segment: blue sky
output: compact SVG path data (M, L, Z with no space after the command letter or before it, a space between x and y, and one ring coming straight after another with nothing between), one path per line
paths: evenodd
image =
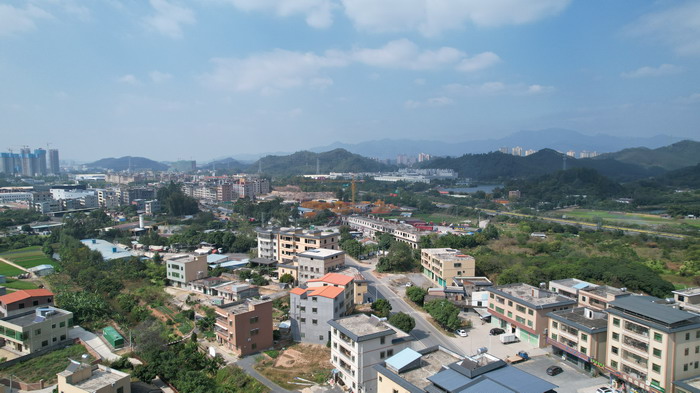
M0 11L0 149L51 145L60 149L62 157L85 161L111 156L138 155L161 160L190 159L205 161L211 158L263 152L294 151L327 144L389 138L466 140L496 138L524 129L567 128L590 134L602 133L624 136L670 135L697 139L700 132L700 1L441 0L92 0L1 0Z

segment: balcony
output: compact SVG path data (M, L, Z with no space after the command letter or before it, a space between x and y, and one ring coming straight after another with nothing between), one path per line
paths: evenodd
M624 344L632 349L642 352L645 354L648 354L649 345L646 343L635 338L629 336L625 334L622 341L623 343Z
M626 361L630 362L635 365L638 366L642 367L646 369L648 366L648 360L645 358L641 356L623 349L622 354L622 359Z
M578 336L572 334L565 330L561 329L560 328L559 333L560 338L565 339L573 343L573 345L569 345L575 348L577 343L578 343Z
M637 370L633 368L623 364L622 369L623 372L636 379L641 380L646 380L647 376L647 374L643 372Z
M565 346L575 349L579 348L578 347L578 345L576 341L573 341L566 338L560 335L558 341L565 345Z
M221 324L217 321L215 324L215 327L223 331L229 332L228 331L228 327L225 327L227 326Z
M352 339L341 332L339 332L338 337L343 341L348 344L352 345L353 342Z
M624 323L624 329L627 331L632 333L638 337L646 341L648 341L649 337L649 329L640 325L626 321Z

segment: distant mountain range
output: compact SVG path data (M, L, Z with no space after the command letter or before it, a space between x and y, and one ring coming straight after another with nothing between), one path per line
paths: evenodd
M621 162L636 164L645 167L660 167L667 170L673 170L695 165L700 163L700 142L685 140L668 146L652 149L641 147L625 149L614 153L609 153L596 157L596 159L614 159Z
M240 161L230 157L226 158L217 160L199 166L199 169L221 169L238 171L242 171L247 168L252 164L248 163L244 163Z
M512 148L518 146L522 147L524 151L528 149L537 150L548 148L563 152L571 150L578 152L585 151L595 151L600 153L613 152L628 148L643 146L652 149L678 142L681 138L663 135L645 138L641 137L620 137L602 134L594 135L586 135L576 131L564 129L547 129L534 131L521 131L499 139L489 139L469 141L459 141L447 140L441 141L425 140L388 139L369 141L352 144L337 142L330 145L308 149L314 152L321 152L341 148L353 153L360 154L368 157L387 158L395 159L398 154L405 154L415 156L422 152L436 156L449 156L456 157L468 154L485 153L498 150L502 147Z
M106 158L90 163L84 165L89 168L110 170L117 171L122 171L131 169L132 171L139 170L145 170L164 171L168 170L169 165L165 164L142 157L136 157L127 156L119 158Z
M374 172L395 170L396 168L359 155L351 153L343 149L335 149L330 151L319 153L304 151L297 152L290 155L278 156L266 156L262 158L248 167L247 172L256 172L261 168L263 173L274 175L288 175L311 174L317 173L317 161L319 173L340 172Z

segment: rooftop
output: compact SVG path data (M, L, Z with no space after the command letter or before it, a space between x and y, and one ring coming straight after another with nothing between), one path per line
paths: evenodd
M667 331L679 329L684 330L688 328L700 327L700 316L689 312L679 310L669 306L664 300L650 296L627 296L617 299L610 303L609 312L629 318L638 320L642 323L653 326L659 329Z
M601 285L603 286L598 286L594 288L589 288L583 289L581 290L597 296L606 297L611 296L616 297L621 295L630 294L630 293L618 288L605 285Z
M548 313L547 315L556 320L569 324L574 325L574 327L584 330L590 333L599 333L607 330L607 314L596 310L591 310L584 307L577 308L557 311Z
M302 295L305 293L309 296L319 296L334 299L343 293L344 289L340 287L330 286L323 286L319 287L316 287L304 289L298 287L291 290L290 293L296 295Z
M356 314L327 322L350 337L355 341L362 341L394 334L396 339L409 339L409 335L402 331L393 327L386 322L385 318L380 319L375 316L369 316L365 314Z
M98 251L102 256L104 260L108 260L125 258L129 258L133 256L131 252L124 249L112 243L99 239L84 239L80 241L85 245L85 246L94 251Z
M700 393L700 376L691 377L683 380L674 381L674 385L692 393Z
M308 280L307 282L322 282L337 285L347 285L354 280L352 276L336 273L328 273L321 278L317 279Z
M577 303L577 301L550 291L532 286L527 284L520 283L496 286L486 288L487 291L504 296L518 303L524 303L534 308L539 309L565 305L572 305Z
M18 290L12 293L0 296L0 304L6 305L32 298L32 297L49 296L53 296L53 293L45 289L31 289L27 290Z
M172 256L165 259L166 262L181 263L189 263L194 262L199 260L200 256L185 254L178 254Z
M562 286L571 288L576 289L584 289L590 287L597 287L597 285L575 278L566 278L568 279L553 280L549 282L550 286L554 283Z
M344 251L340 250L335 250L320 248L312 249L296 254L301 257L312 258L321 258L325 259L344 254Z
M28 327L45 321L46 320L52 319L68 315L72 315L72 313L66 310L50 307L53 313L45 314L41 316L37 313L41 308L35 310L29 311L25 313L4 318L1 320L7 322L16 326L24 327Z
M419 367L400 373L399 376L419 388L423 388L431 384L427 378L435 374L441 370L443 366L465 359L463 357L439 347L438 347L420 356L420 363ZM387 365L394 358L401 354L405 349L387 360ZM424 350L421 352L427 352Z
M223 305L218 307L220 309L230 314L242 314L253 310L255 306L261 304L271 302L271 300L249 299L245 299L245 300L228 304Z
M455 260L474 259L469 255L467 255L458 250L454 249L446 248L423 248L420 253L425 253L431 256L439 258L445 260Z
M486 277L480 277L476 276L474 277L459 276L453 278L453 282L455 285L470 286L468 285L481 286L491 286L494 284Z
M688 288L680 290L676 290L672 292L680 295L691 296L700 295L700 287L695 287L693 288Z
M86 391L95 391L111 385L129 376L129 374L100 365L98 365L97 368L92 370L92 375L88 378L78 382L69 384L71 386L77 387ZM73 375L75 370L69 364L69 368L57 374L57 375L68 377ZM92 367L89 365L82 365L79 367Z

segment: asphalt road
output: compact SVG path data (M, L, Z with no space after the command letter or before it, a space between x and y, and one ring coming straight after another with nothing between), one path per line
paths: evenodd
M366 279L370 282L369 289L370 295L375 298L383 298L388 300L392 306L392 312L403 312L414 317L416 324L415 328L411 331L411 335L424 347L429 347L439 345L456 352L462 351L448 339L435 327L427 321L399 296L393 292L390 288L371 273L374 269L374 265L361 264L346 254L346 263L351 266L355 267L362 272Z

